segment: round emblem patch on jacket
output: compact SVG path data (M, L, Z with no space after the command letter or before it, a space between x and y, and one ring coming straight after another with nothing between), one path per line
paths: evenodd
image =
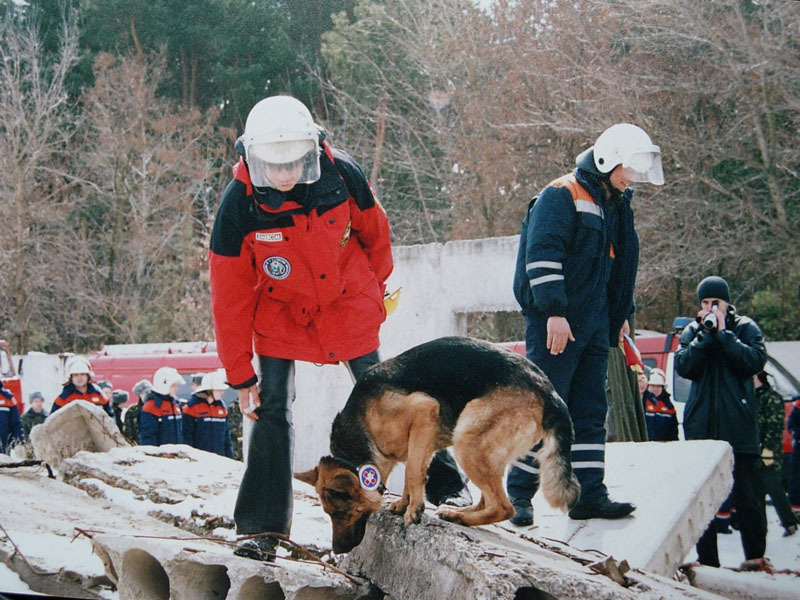
M263 269L267 275L277 280L282 280L287 278L291 271L291 266L288 260L282 257L274 256L266 259L263 264Z

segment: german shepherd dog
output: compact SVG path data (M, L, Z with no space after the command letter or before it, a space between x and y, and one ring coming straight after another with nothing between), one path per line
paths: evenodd
M482 491L478 504L461 508L441 506L437 511L440 518L467 526L488 524L509 519L515 512L504 490L503 477L507 465L543 439L538 455L542 490L550 505L566 511L578 501L580 487L572 471L570 457L573 432L568 409L544 374L531 362L516 353L484 341L460 337L447 337L424 343L370 368L356 383L342 411L333 420L330 445L331 456L323 457L314 469L294 476L315 487L325 512L331 516L333 550L337 553L348 552L362 541L368 517L381 508L385 481L398 461L406 462L405 481L402 496L388 507L392 513L404 515L405 526L419 522L424 508L424 487L433 453L452 445L458 462L472 482Z

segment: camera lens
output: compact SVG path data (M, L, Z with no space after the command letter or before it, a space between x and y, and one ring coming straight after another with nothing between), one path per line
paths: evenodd
M707 330L711 331L717 329L718 324L716 314L710 313L704 317L702 321L702 326Z

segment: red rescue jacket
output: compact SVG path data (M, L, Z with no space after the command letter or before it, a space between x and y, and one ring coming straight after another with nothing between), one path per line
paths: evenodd
M321 178L313 184L297 186L286 194L270 188L255 194L243 159L234 168L234 179L225 189L212 233L209 256L212 305L218 352L231 385L240 388L257 382L252 365L253 347L259 355L321 363L335 363L361 356L379 348L378 330L386 315L382 300L386 281L393 268L388 219L356 162L343 151L332 150L322 141Z

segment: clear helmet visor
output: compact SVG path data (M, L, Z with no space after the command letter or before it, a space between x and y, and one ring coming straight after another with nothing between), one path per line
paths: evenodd
M632 182L637 182L650 183L656 185L663 185L664 181L660 151L659 150L635 153L630 156L622 163L623 173L626 178Z
M313 140L296 140L294 141L282 141L258 144L254 144L246 148L246 157L252 184L257 187L270 187L284 191L291 189L294 185L312 183L318 180L320 176L319 145Z

